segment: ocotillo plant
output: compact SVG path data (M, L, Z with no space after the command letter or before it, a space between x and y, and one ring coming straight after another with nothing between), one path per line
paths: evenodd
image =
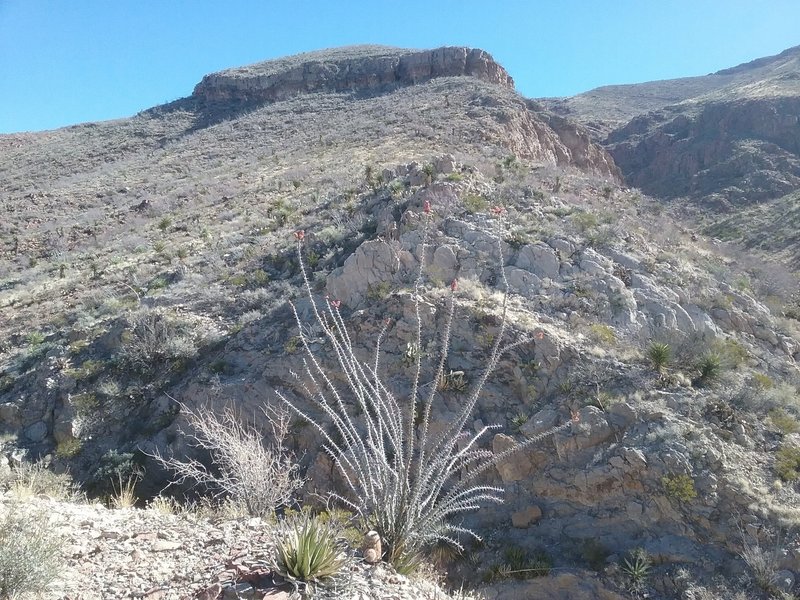
M318 418L312 416L284 393L277 394L301 418L311 423L322 436L325 449L340 472L350 492L334 496L357 513L366 529L375 529L388 547L388 560L393 561L405 555L417 553L427 545L443 540L460 549L459 533L477 537L473 531L452 522L452 516L479 508L484 503L502 503L503 488L480 484L478 478L509 455L566 427L569 423L525 441L498 455L480 446L481 438L497 426L486 426L474 433L466 427L488 378L505 352L528 342L526 336L506 344L508 286L503 268L502 246L497 238L503 295L500 326L482 373L474 382L456 418L440 433L434 435L430 428L431 407L445 373L451 340L457 282L451 283L433 383L421 386L423 352L416 352L410 396L398 399L382 378L380 362L381 343L389 325L385 324L377 339L373 360L369 363L358 359L337 301L326 297L323 306L315 300L303 258L304 231L295 234L301 271L314 318L326 336L346 385L337 386L313 351L296 308L292 305L304 349L305 381L296 374L308 398L323 414ZM415 347L423 348L420 309L426 250L432 219L431 206L427 201L423 207L419 268L414 287L413 299L416 318ZM348 411L347 402L356 403L357 410Z

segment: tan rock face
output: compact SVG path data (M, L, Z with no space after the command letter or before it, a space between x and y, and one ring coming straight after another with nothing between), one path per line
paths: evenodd
M319 92L375 92L385 88L413 85L439 77L468 76L513 89L513 79L486 51L461 47L444 47L433 50L415 51L381 47L353 47L305 54L289 59L281 59L207 75L195 88L193 96L210 103L225 102L261 103L288 99L298 95Z

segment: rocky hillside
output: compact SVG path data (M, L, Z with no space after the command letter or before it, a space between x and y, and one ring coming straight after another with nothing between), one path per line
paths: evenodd
M489 361L507 303L508 339L525 341L503 356L478 401L469 428L497 425L481 446L494 454L558 425L559 433L501 462L480 481L505 488L505 503L466 516L465 523L485 538L459 557L434 553L454 581L484 588L490 598L704 597L762 597L791 589L800 567L799 539L774 535L798 524L800 307L795 313L791 273L777 264L752 269L724 247L670 219L658 201L624 185L612 158L581 126L515 94L504 70L482 51L450 48L426 52L363 47L300 56L207 76L191 96L126 119L32 134L0 136L3 261L0 265L0 420L12 462L44 458L57 470L69 467L90 494L108 494L110 474L147 470L136 491L145 498L157 495L168 476L147 456L155 451L192 455L181 407L232 405L252 416L265 404L279 405L275 391L303 404L303 338L337 383L343 383L305 293L296 246L298 238L314 295L335 301L358 354L368 361L383 329L380 359L387 388L408 399L416 356L422 357L422 385L432 388L452 280L458 280L450 353L434 395L431 430L444 430ZM308 480L298 499L310 506L343 482L305 419L292 422L292 445ZM777 546L767 579L756 573L752 556ZM417 341L413 307L420 303L423 339ZM644 570L629 567L646 554ZM296 328L289 299L303 322ZM549 576L518 583L531 574Z
M542 101L549 109L585 124L612 154L628 183L660 198L690 197L718 210L775 199L800 187L800 47L795 47L776 55L704 76L621 86L607 86L570 98Z

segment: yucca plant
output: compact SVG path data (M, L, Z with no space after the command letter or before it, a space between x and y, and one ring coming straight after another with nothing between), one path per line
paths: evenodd
M662 375L671 361L671 348L668 343L652 342L648 348L647 353L647 357L653 370Z
M283 520L277 527L274 567L279 574L295 584L302 583L313 586L329 584L343 569L347 561L343 543L340 539L335 528L330 521L326 522L305 513Z
M430 426L432 403L445 378L455 305L456 281L451 284L437 358L432 366L433 382L421 386L423 352L415 352L409 396L401 399L392 393L380 374L380 346L389 326L387 322L378 337L372 362L359 360L336 300L326 298L322 307L315 301L303 258L303 231L295 233L300 266L313 316L326 337L347 386L337 386L312 350L296 308L292 304L305 354L305 379L296 376L306 395L323 415L316 418L280 391L279 396L299 417L312 424L324 440L323 448L330 455L349 489L347 494L333 496L357 514L365 531L372 528L382 536L390 563L407 554L412 556L435 542L443 540L462 550L459 534L477 536L474 532L451 522L452 516L478 509L483 503L502 502L502 488L478 483L478 478L512 453L569 426L569 422L497 455L479 446L484 435L498 426L486 426L474 433L467 425L487 380L504 353L529 341L524 335L512 342L503 343L507 327L507 288L500 242L500 280L504 291L499 329L486 359L484 371L472 379L457 415L443 431L434 435ZM416 329L413 342L416 348L427 347L422 342L420 307L427 239L432 217L429 202L425 203L422 216L423 232L418 254L421 258L412 296L415 308ZM355 410L348 410L347 403L355 403Z
M720 355L712 352L707 354L702 358L697 367L699 372L698 376L694 381L694 383L700 386L705 386L719 378L723 367Z

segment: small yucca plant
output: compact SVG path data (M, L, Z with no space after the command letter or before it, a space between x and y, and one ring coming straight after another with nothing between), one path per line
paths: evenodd
M282 576L295 584L302 583L314 585L324 585L332 581L342 570L346 564L347 558L343 544L331 523L306 515L301 515L285 520L278 525L275 552L275 569Z
M663 374L671 360L671 349L668 343L652 342L647 351L647 357L653 369L659 374Z
M695 385L703 386L707 385L717 379L718 379L722 372L723 367L721 358L719 354L712 352L704 356L698 365L699 376L694 381Z

